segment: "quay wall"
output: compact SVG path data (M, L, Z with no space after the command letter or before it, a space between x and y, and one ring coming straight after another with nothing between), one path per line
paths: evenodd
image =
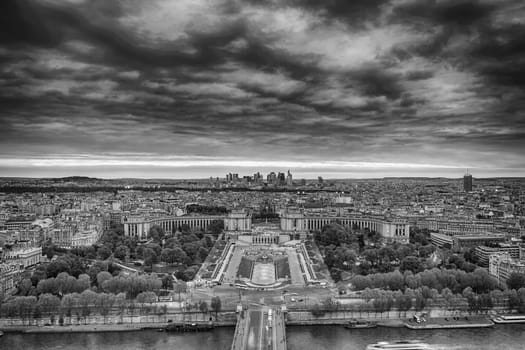
M94 315L83 317L63 317L63 322L59 321L58 317L44 317L33 319L9 318L0 318L0 330L19 329L41 327L55 327L59 328L66 327L98 326L103 328L107 326L114 327L123 326L129 326L134 329L140 329L142 325L148 325L152 327L165 325L169 322L176 323L212 323L216 326L228 326L235 327L237 320L237 314L233 311L218 312L217 317L214 312L180 312L161 315L112 315L106 316ZM327 311L320 315L314 316L311 311L303 310L291 310L286 313L286 325L319 325L342 324L346 323L351 319L360 319L371 320L381 323L390 323L401 320L405 320L423 312L427 313L429 318L441 318L455 316L472 316L467 311L453 311L436 308L422 311L413 311L401 312L394 310L385 313L346 311ZM490 313L494 313L501 310L492 309Z

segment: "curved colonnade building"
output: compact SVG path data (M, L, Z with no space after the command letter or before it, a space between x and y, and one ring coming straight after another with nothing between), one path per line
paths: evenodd
M319 230L324 226L331 223L337 223L349 228L369 229L375 231L388 240L408 243L409 237L409 223L403 219L388 219L383 217L361 216L333 216L318 214L308 214L301 210L286 210L281 214L280 223L280 229L284 235L296 233L306 233ZM122 220L125 235L146 238L150 228L155 225L162 227L167 232L175 232L185 225L193 229L206 229L214 220L223 220L226 232L248 234L252 231L252 221L251 214L244 210L234 210L226 216L168 216L148 218L143 216L124 216ZM260 241L255 236L259 236L260 232L254 235L254 242ZM271 240L268 244L275 241Z

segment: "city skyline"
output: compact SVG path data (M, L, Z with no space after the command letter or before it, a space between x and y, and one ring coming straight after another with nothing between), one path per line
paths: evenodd
M410 0L334 1L322 4L314 1L233 1L167 0L147 1L26 0L1 2L0 9L0 127L0 176L60 177L77 175L107 178L191 178L223 177L226 172L249 174L291 170L296 178L373 178L410 176L462 178L467 167L474 177L521 176L525 173L525 121L522 116L525 98L525 49L521 39L525 33L525 5L518 1L414 1Z

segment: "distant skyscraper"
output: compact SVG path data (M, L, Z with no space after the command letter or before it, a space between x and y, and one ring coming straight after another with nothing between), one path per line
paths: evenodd
M280 172L279 172L277 176L278 184L282 186L283 185L286 183L286 178L284 173Z
M286 183L288 186L292 186L293 184L293 180L292 175L290 171L291 170L288 170L286 179Z
M267 176L267 180L268 184L275 184L277 181L277 177L275 173L276 172L270 172Z
M471 192L472 190L472 175L467 172L468 173L464 175L464 181L463 183L464 187L464 191L467 192Z
M261 174L258 172L254 174L253 179L256 184L260 184L261 183L263 178Z

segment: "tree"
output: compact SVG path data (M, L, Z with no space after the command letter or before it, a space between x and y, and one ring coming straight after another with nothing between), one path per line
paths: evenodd
M400 270L404 272L405 271L410 271L414 273L414 274L423 270L423 269L422 265L417 257L410 255L401 260L400 266Z
M123 316L125 310L127 305L126 304L126 294L121 292L116 295L115 296L115 301L114 303L118 310L120 315Z
M106 322L106 318L114 304L116 299L114 294L108 293L99 293L97 296L95 303L100 313L104 318L104 323Z
M99 258L99 259L104 260L108 259L111 256L112 252L110 248L105 245L98 249L97 254Z
M224 227L224 220L213 220L208 227L208 229L214 236L218 236L223 231Z
M166 234L163 228L157 225L153 225L150 229L148 233L148 237L152 239L157 242L161 242L164 237Z
M352 277L350 281L353 286L355 290L363 290L367 288L371 288L373 287L372 282L369 276L365 276L357 275L353 277Z
M173 264L178 261L177 251L175 249L167 248L165 249L163 249L160 256L160 260L169 264ZM183 251L179 249L181 252Z
M202 246L198 249L197 254L197 259L201 261L201 262L205 261L205 260L208 255L208 249L206 247Z
M187 268L183 273L183 280L187 281L191 281L195 276L195 275L198 271L199 267L196 265L195 265Z
M71 317L72 315L72 310L78 306L79 300L79 294L77 293L70 293L72 294L68 294L64 295L61 301L61 306L62 312L64 312L67 317Z
M67 256L65 257L61 257L49 263L46 268L46 274L48 278L52 277L56 277L60 272L66 272L70 273L71 271L71 267L72 263L68 257Z
M494 306L492 298L490 294L489 293L485 293L480 296L480 303L481 309L487 311L489 310Z
M102 288L104 282L112 278L113 277L109 272L105 271L102 271L98 273L96 278L97 284L99 288Z
M34 311L37 300L35 296L23 296L21 297L16 297L13 302L13 306L16 313L23 321L31 316L35 317L39 317L41 315L35 315L33 311Z
M187 287L186 283L182 281L178 281L174 286L174 291L178 293L178 300L180 304L181 298L181 293L185 293L187 288Z
M145 266L149 266L151 269L153 268L153 264L157 263L158 260L156 255L153 249L149 248L145 248L144 250L143 248L143 254L144 264Z
M36 289L37 294L49 293L50 294L59 294L59 290L57 282L55 278L50 278L43 280L39 281L39 282Z
M79 299L79 303L81 310L81 315L85 318L85 322L87 322L87 317L91 314L92 310L93 305L94 306L97 299L97 293L94 292L90 290L85 290L85 291L81 293Z
M162 288L165 289L173 289L173 278L170 276L172 275L167 275L163 276L161 280L162 280Z
M399 294L395 299L395 303L400 315L401 315L401 312L404 312L406 317L406 311L410 310L412 306L412 300L411 296Z
M206 301L200 301L199 306L199 310L204 313L207 313L208 311L208 303L207 305Z
M525 287L525 274L520 273L516 273L514 272L513 274L512 272L506 282L509 289L513 289L518 290Z
M220 312L222 307L220 297L216 296L211 299L211 309L215 312L216 316L216 320L218 317L218 312Z
M124 261L127 260L130 254L130 252L129 248L124 245L119 245L115 250L114 254L115 258L119 259Z
M419 292L416 292L415 304L414 306L416 311L421 311L425 308L427 303L427 299L424 298L421 292L417 291Z
M33 273L30 278L33 286L37 286L39 281L47 278L47 276L45 270L39 269L37 268Z
M149 248L152 249L157 257L160 256L162 249L160 245L156 243L148 243L145 248Z
M28 295L31 290L33 285L32 284L31 280L27 278L24 278L18 285L18 294L22 296L24 296Z
M85 290L89 289L91 283L91 279L89 275L85 274L80 274L77 280L76 286L75 288L76 292L81 293Z
M37 304L45 315L50 315L51 319L52 324L53 323L55 314L59 309L61 303L60 299L56 296L51 294L46 293L39 296L38 302Z
M150 304L155 302L157 301L157 297L155 293L151 292L142 292L138 294L136 298L136 301L141 304L141 310L143 310L146 303Z
M56 283L59 294L60 295L62 296L66 294L71 293L76 291L77 280L75 277L71 276L66 272L61 272L56 278Z
M317 232L314 236L316 242L317 242L322 246L328 246L330 245L339 246L343 243L351 243L351 239L350 235L345 228L341 225L334 223L326 225L322 228L321 232Z

